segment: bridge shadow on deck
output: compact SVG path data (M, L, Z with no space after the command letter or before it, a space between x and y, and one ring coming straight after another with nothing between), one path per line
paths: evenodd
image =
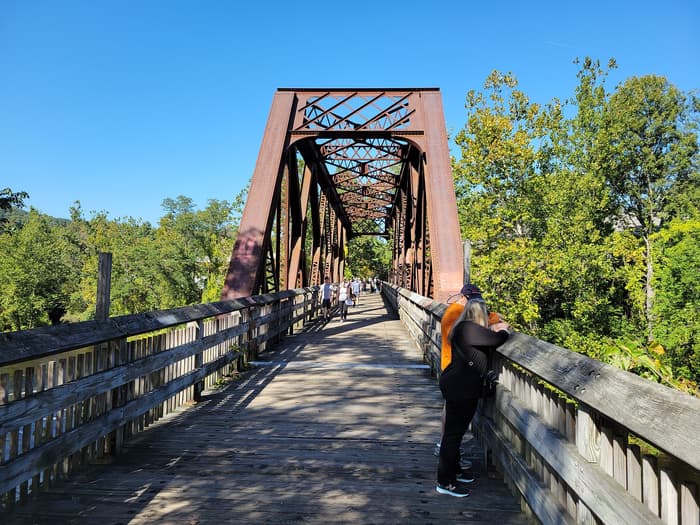
M478 464L480 454L474 439L465 438L466 453L474 460L477 478L470 498L459 499L436 494L434 445L439 436L442 401L437 385L421 363L421 355L396 316L385 307L379 294L361 297L361 305L351 308L346 323L336 317L329 322L316 321L275 348L260 354L258 365L221 390L209 392L200 404L172 414L126 444L123 453L108 464L95 465L42 495L28 507L18 509L8 523L124 524L155 523L199 524L210 523L359 523L363 524L526 523L517 503L500 480L485 474Z

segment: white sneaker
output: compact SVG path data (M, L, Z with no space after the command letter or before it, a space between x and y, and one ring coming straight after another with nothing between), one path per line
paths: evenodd
M470 495L469 489L462 483L456 482L456 483L445 485L437 484L436 489L437 493L449 495L456 497L466 497Z

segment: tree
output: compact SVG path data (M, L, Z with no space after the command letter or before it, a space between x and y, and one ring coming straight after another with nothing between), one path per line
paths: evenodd
M655 338L662 344L667 361L678 375L700 384L700 272L700 215L692 220L673 219L666 227L653 237L655 267L654 278L654 287L657 292L653 307L655 320Z
M700 191L698 168L697 112L700 104L656 78L632 79L609 94L604 86L608 70L617 66L612 59L605 68L589 57L581 61L575 95L562 104L558 98L541 107L530 103L513 76L492 72L485 84L485 93L470 92L467 97L468 121L456 139L463 156L453 164L463 238L473 241L473 280L482 287L489 304L505 314L514 325L534 335L678 387L678 376L697 382L699 329L698 310L697 250ZM650 315L656 319L655 341L639 340L639 327L651 333ZM648 302L652 288L656 290L656 304Z
M23 207L25 199L29 198L28 193L22 191L18 192L14 192L9 188L0 189L0 228L4 229L9 221L8 217L13 208L17 208L18 209Z
M347 246L347 251L345 273L346 278L358 277L363 278L369 278L377 276L386 279L391 262L391 247L384 238L364 235L350 239Z
M5 188L0 191L0 210L4 211L8 211L14 207L19 207L20 209L23 205L23 201L30 197L27 193L22 191L18 192L14 192L9 188Z
M166 214L160 221L160 226L157 233L159 244L161 273L167 293L166 298L167 306L177 306L200 303L204 300L218 300L228 265L228 256L237 231L237 219L234 214L235 209L234 204L213 199L209 200L206 210L195 211L192 200L183 196L179 196L175 199L164 199L163 204ZM238 199L236 206L240 209L242 199Z
M43 215L32 208L23 227L11 234L7 232L0 234L0 330L18 330L32 328L60 320L68 304L68 293L65 284L70 281L71 269L66 263L63 253L65 246L48 216Z
M80 207L71 209L71 221L64 232L74 249L73 256L82 263L78 287L71 297L71 320L84 320L94 318L95 313L99 252L112 252L112 263L110 305L110 315L120 315L160 309L163 301L163 289L159 266L160 255L155 238L155 231L149 223L129 217L111 221L106 212L98 212L89 220L83 219Z
M608 96L605 83L609 70L617 66L612 58L604 69L598 61L587 58L574 63L581 65L577 75L579 82L571 99L562 107L556 98L539 115L537 136L541 137L537 158L539 177L532 204L537 210L541 222L539 244L545 267L545 273L553 284L546 295L540 295L544 335L553 335L552 330L561 330L562 326L579 333L608 334L611 330L610 321L619 315L614 297L621 285L617 280L609 244L611 205L605 180L595 168L593 161L597 137L603 124L602 117Z
M538 248L537 239L541 237L543 225L542 218L541 178L535 169L536 151L534 145L538 140L536 124L540 118L540 106L530 103L528 97L518 89L516 76L493 71L484 83L485 94L471 90L467 95L466 104L468 115L465 128L458 133L455 140L462 153L461 158L453 163L462 237L471 241L473 249L472 279L481 287L493 307L503 311L516 326L536 331L540 320L538 295L544 294L551 283L546 276Z
M631 77L613 93L605 109L602 128L598 138L596 163L610 187L612 197L617 207L618 227L633 230L644 245L644 304L643 308L648 342L654 341L654 259L653 238L669 218L667 204L676 187L683 186L691 179L698 150L698 136L687 125L694 112L684 94L661 76Z

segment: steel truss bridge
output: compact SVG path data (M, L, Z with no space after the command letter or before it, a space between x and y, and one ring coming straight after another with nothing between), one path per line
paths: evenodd
M222 295L222 300L321 284L327 275L334 283L342 279L346 261L348 240L365 235L379 236L391 243L392 261L388 282L442 301L461 288L463 269L459 227L440 90L433 88L415 89L280 89L275 93Z

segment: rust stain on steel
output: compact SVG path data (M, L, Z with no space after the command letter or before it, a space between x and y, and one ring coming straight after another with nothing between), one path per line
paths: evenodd
M443 301L460 289L463 272L460 234L441 96L438 88L310 89L281 88L275 94L225 283L221 299L228 299L287 288L319 284L327 274L336 280L342 279L347 241L358 235L374 235L393 240L393 261L388 278L391 282Z

